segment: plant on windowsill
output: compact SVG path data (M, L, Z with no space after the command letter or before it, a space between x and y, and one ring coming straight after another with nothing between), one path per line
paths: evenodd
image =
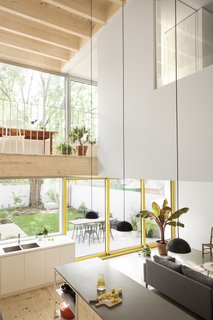
M148 244L147 244L142 248L141 253L146 257L150 257L151 255L151 250Z
M58 154L69 155L75 155L76 150L75 149L72 145L66 142L62 142L56 145L56 150Z
M88 146L84 144L88 143L91 144L95 144L96 142L96 141L91 139L91 130L86 128L85 126L79 127L78 128L77 126L73 128L70 134L71 142L74 143L78 142L79 144L76 148L78 157L79 156L85 156L88 148Z
M141 211L135 216L147 219L148 218L154 220L157 224L160 230L161 239L156 241L157 243L158 250L160 255L167 255L167 242L165 239L165 229L167 225L173 226L184 227L184 224L183 224L179 222L179 218L182 214L186 213L189 209L190 208L183 208L178 210L170 215L172 209L168 206L168 202L166 198L163 203L162 209L156 202L152 202L152 206L153 212L147 210Z

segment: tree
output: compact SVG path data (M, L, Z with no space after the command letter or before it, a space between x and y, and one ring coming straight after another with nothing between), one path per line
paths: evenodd
M61 121L63 117L64 109L63 103L64 99L64 78L62 77L27 69L0 63L0 103L2 107L0 111L0 116L2 120L2 125L5 120L10 120L11 116L18 121L21 119L25 128L31 128L31 122L35 120L36 126L34 129L40 129L45 128L48 124L50 130L57 131L61 127ZM41 188L42 180L34 178L35 179L29 179L30 189L29 203L30 207L39 207L41 204Z

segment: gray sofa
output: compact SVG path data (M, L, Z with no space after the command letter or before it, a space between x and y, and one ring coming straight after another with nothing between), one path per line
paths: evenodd
M155 288L162 293L183 306L190 310L204 319L209 320L213 320L213 279L205 276L185 266L181 266L176 263L168 261L163 263L164 265L158 262L156 262L150 259L146 259L146 262L144 266L144 280L146 284L146 288L149 285ZM195 280L196 277L204 279L204 284L199 281ZM186 273L188 275L184 275L182 272ZM167 265L171 265L172 269Z

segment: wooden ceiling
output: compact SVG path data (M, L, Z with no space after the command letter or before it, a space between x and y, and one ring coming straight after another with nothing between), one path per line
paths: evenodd
M63 67L81 48L90 39L91 31L91 0L0 0L0 61L14 63L51 71L61 72ZM120 8L122 4L122 0L92 0L92 22L93 34L106 24L106 23Z

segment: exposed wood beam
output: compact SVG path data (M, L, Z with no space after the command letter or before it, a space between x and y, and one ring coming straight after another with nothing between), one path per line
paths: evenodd
M0 45L0 59L4 61L14 62L19 63L30 66L38 67L43 69L56 71L60 72L62 68L63 64L61 61L51 58L49 58L29 52L13 48L11 51L11 47L3 45Z
M0 29L12 32L19 35L23 35L28 38L37 40L57 46L63 48L75 51L79 51L79 40L80 38L58 30L52 28L45 25L45 33L44 30L44 26L39 23L31 21L21 17L2 11L0 11Z
M35 40L29 40L29 39L22 36L18 36L15 34L6 31L0 30L0 44L4 44L13 48L18 48L26 51L45 56L54 58L58 60L63 61L65 62L69 60L71 56L71 54L69 50L64 49Z
M76 14L82 17L87 19L91 19L91 8L90 1L86 0L43 0L47 3L54 6L67 11L71 13ZM104 9L100 7L100 0L93 0L92 16L92 20L97 23L102 24L106 23L106 16L105 11Z
M90 23L87 19L79 18L71 13L56 7L52 6L47 3L36 0L10 0L4 1L6 0L0 0L0 9L7 12L12 13L17 15L42 24L71 34L85 38L90 38Z

